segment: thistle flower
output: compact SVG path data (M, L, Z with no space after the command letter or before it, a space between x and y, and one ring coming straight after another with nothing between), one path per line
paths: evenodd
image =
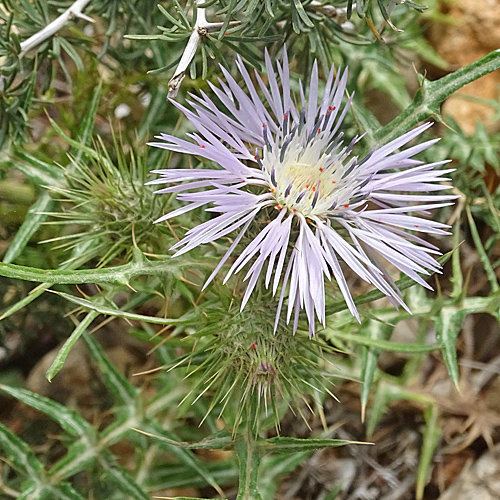
M235 233L235 239L204 286L210 282L233 253L250 228L256 235L234 259L224 281L249 265L245 278L248 282L241 308L245 306L261 275L266 287L272 286L273 296L281 289L276 318L277 326L284 300L288 297L286 321L294 317L294 332L297 328L300 310L305 310L311 336L314 332L315 317L325 325L325 279L335 279L351 313L360 320L344 274L346 267L383 292L394 306L408 308L384 264L384 260L425 287L432 288L418 275L439 272L440 266L431 255L439 253L437 247L416 236L415 232L439 235L447 234L446 225L417 215L451 204L455 196L434 193L449 188L441 183L452 169L436 169L447 161L424 164L412 157L437 142L433 140L396 152L432 126L427 123L372 151L361 159L351 153L360 136L344 145L343 133L339 130L352 98L342 106L348 71L331 69L319 103L318 70L316 62L312 70L308 97L300 84L300 107L296 107L292 99L287 54L285 49L282 64L276 63L277 75L266 51L267 85L256 71L255 78L267 103L262 102L247 70L239 58L236 64L248 90L246 94L230 74L222 67L226 81L210 87L220 102L219 107L202 91L201 96L191 95L190 109L172 101L186 116L199 132L188 134L192 142L163 133L150 145L178 152L196 155L218 164L219 168L180 170L176 169L154 170L160 177L148 184L176 184L160 190L156 193L179 193L176 198L188 204L159 218L160 222L208 204L207 211L218 215L187 231L184 238L172 247L180 255L201 245Z

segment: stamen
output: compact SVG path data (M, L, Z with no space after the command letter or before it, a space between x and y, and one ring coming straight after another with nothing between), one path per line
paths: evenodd
M264 139L268 152L271 152L272 150L271 144L268 137L267 132L267 127L265 123L263 126L263 133Z
M306 192L304 191L301 193L300 193L295 202L296 203L298 203L303 199L306 194Z
M343 173L341 178L344 179L353 171L357 164L354 158L350 163L351 163L348 167L346 171Z
M289 136L284 142L281 149L280 156L280 162L283 163L286 150L288 146L291 142L293 138L293 136Z
M376 149L372 149L358 164L360 166L367 162L372 156L375 153Z
M292 184L291 182L287 188L286 188L284 196L287 197L290 193L292 187L293 185L293 181Z
M340 132L336 138L328 147L325 152L325 155L330 155L338 146L340 142L341 144L341 140L344 134L342 133L344 132Z
M313 210L317 202L319 195L319 186L320 182L318 182L317 188L315 187L314 186L313 191L315 191L315 194L312 201L311 207Z
M255 158L260 168L263 169L263 165L258 152L257 150L256 153Z
M299 136L305 123L305 112L306 112L305 108L302 108L299 118L299 123L298 130Z
M364 200L366 196L361 194L356 196L352 198L351 197L350 204L354 204L359 203L359 202Z
M283 132L284 136L285 135L287 134L288 126L288 113L285 113L284 115L283 124L283 128L282 126Z

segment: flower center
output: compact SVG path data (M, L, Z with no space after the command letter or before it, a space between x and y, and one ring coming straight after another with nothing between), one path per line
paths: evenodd
M341 148L340 138L332 142L329 135L318 130L315 135L303 130L301 134L292 131L286 137L279 132L273 141L267 140L262 152L263 158L258 157L258 163L266 176L270 190L276 201L276 208L280 210L284 208L293 213L297 213L307 217L317 216L323 218L338 214L338 210L345 210L351 206L350 199L357 193L360 183L356 176L356 158L346 159L351 150L350 146Z

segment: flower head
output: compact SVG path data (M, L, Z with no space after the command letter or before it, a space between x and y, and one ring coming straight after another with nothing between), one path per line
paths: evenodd
M314 63L307 99L300 84L300 107L296 107L292 100L287 54L284 50L282 66L277 62L277 76L266 52L267 86L256 71L254 75L267 104L262 103L247 70L239 58L237 66L247 88L246 94L223 67L226 82L219 81L219 86L209 85L221 104L217 105L203 92L189 101L190 109L172 101L187 117L199 132L188 135L193 143L163 133L152 146L203 157L216 164L220 168L183 170L173 169L153 171L161 176L149 184L175 184L156 192L161 193L179 192L177 198L188 204L161 217L159 222L208 204L207 210L218 215L190 230L174 247L179 255L199 246L233 233L237 236L206 284L212 279L232 254L252 224L258 233L233 261L225 280L249 266L245 278L248 284L242 303L244 308L261 275L266 287L271 286L274 295L281 286L276 325L286 296L288 296L287 323L294 315L294 331L297 327L300 309L305 310L312 335L316 317L325 324L325 279L335 279L352 314L360 320L343 272L348 267L361 278L381 290L395 306L405 306L400 292L383 264L384 259L423 286L429 287L419 275L438 271L440 266L431 255L439 253L437 248L413 233L446 234L446 225L417 216L431 209L451 204L455 196L434 193L450 187L440 183L451 169L435 169L447 162L423 164L412 157L437 141L433 140L396 152L432 125L425 124L372 151L361 160L351 153L360 136L345 144L339 129L351 102L342 104L348 72L331 69L322 96L318 101L318 68Z

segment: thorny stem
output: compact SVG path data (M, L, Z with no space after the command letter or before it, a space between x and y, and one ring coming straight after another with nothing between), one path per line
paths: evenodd
M418 123L431 117L440 118L440 107L444 100L457 90L487 74L500 69L500 48L470 64L436 81L423 81L412 102L399 116L374 134L376 142L382 145L387 143L413 128Z
M258 418L258 408L256 394L254 393L247 403L246 420L242 423L241 433L236 437L235 444L235 449L239 463L239 485L238 494L236 500L263 500L257 488L259 466L262 458L262 453L258 444L258 429L259 425Z

